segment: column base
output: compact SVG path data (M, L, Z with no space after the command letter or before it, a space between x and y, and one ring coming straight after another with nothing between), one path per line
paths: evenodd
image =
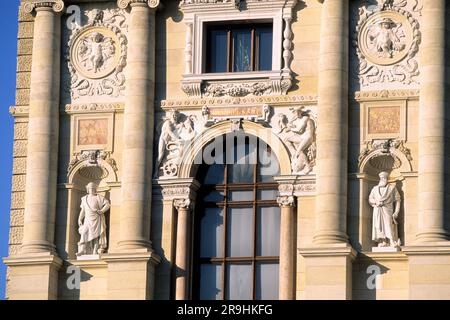
M313 236L313 243L319 245L330 245L338 243L347 244L349 239L347 235L345 233L332 231L324 231L326 232L321 232Z
M58 272L62 265L62 260L56 254L43 252L45 253L27 254L23 254L15 256L11 256L3 259L4 263L8 266L10 273L10 278L7 293L8 298L12 300L56 300L58 297Z
M152 251L148 252L142 250L132 252L119 252L102 255L102 257L108 264L107 296L109 300L150 300L154 298L155 276L155 267L161 262L161 258Z
M56 246L53 244L47 241L29 241L24 243L23 243L20 250L20 254L35 254L40 255L38 254L49 252L52 254L56 254Z
M309 300L348 300L352 298L352 264L357 254L355 250L348 244L342 244L344 245L317 246L306 248L300 248L299 253L304 257L306 266L305 280L306 278L304 297Z
M403 247L402 250L408 257L409 269L409 299L414 300L450 300L450 242L447 241L446 245L422 245Z
M450 240L450 236L449 233L442 229L438 229L436 230L426 230L421 232L416 235L416 241L419 243L435 242L436 243L447 242Z
M123 251L133 251L131 252L139 251L139 252L143 250L149 252L153 251L152 250L152 245L150 241L146 240L124 240L118 242L118 250Z

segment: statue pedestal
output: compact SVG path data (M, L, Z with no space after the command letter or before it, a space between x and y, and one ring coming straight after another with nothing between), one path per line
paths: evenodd
M398 247L372 247L372 252L381 252L385 253L386 252L398 252L402 250Z
M93 255L85 255L77 256L77 260L85 261L94 260L98 260L100 259L100 255L96 254L91 254Z

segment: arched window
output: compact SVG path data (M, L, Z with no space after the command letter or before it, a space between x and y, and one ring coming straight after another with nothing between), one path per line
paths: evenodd
M213 165L202 164L198 170L197 179L201 184L196 203L194 232L193 299L278 299L278 278L280 211L276 201L277 193L277 185L273 178L279 174L279 165L276 157L265 143L253 136L230 134L224 137L223 148L216 148L217 154L212 154L216 161Z

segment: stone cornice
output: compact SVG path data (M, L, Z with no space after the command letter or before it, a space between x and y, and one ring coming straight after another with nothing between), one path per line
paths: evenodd
M304 106L317 105L317 96L313 95L281 95L279 96L267 96L245 97L239 97L199 98L172 99L166 100L161 100L160 105L161 109L165 110L176 109L200 109L204 106L227 106L231 107L236 105L243 106L245 105L268 104L272 106L306 105Z
M251 10L257 8L270 8L274 9L283 8L293 8L296 4L298 0L207 0L209 1L201 0L181 0L179 6L185 13L189 12L225 10L238 10L240 11L244 9Z
M420 95L420 89L400 89L398 90L387 90L365 91L357 91L354 95L354 99L359 102L363 101L382 100L403 100L407 99L412 100L417 100Z
M29 14L42 8L52 9L53 11L58 13L63 11L65 6L63 1L61 0L34 0L29 2L23 3L23 7L25 12Z

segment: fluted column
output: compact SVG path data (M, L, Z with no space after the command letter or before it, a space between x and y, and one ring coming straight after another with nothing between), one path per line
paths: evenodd
M279 254L280 258L279 263L279 300L295 300L295 250L296 246L295 231L295 215L294 211L295 203L294 204L295 198L292 196L279 196L277 201L281 209L280 234L280 250Z
M445 128L446 110L445 47L445 21L446 5L445 0L424 0L423 5L421 27L422 36L421 53L421 84L419 118L419 174L418 183L419 217L417 240L422 242L439 241L446 240L448 235L444 229L445 195Z
M324 0L322 8L320 42L319 71L318 100L318 125L320 129L317 133L317 160L316 177L317 185L316 208L316 230L313 243L320 244L346 243L348 238L346 234L347 181L348 109L348 51L349 41L348 34L349 0Z
M175 261L176 275L176 283L175 281L176 291L175 296L176 300L187 300L189 297L189 258L190 248L189 243L190 209L191 203L189 199L174 199L174 206L177 210L178 214L177 218L176 245L176 257Z
M35 12L30 93L30 110L29 114L26 189L24 233L21 253L31 253L54 252L54 231L56 203L59 126L60 76L60 58L61 26L60 12L64 9L64 3L59 0L42 2L34 1L24 4L24 10L29 13Z
M122 203L120 222L120 234L119 249L124 250L151 249L150 235L151 205L152 172L154 117L155 48L155 9L159 6L159 1L151 0L118 0L118 6L122 8L131 7L130 14L126 82L126 100L125 104L123 138L124 143L123 150Z

